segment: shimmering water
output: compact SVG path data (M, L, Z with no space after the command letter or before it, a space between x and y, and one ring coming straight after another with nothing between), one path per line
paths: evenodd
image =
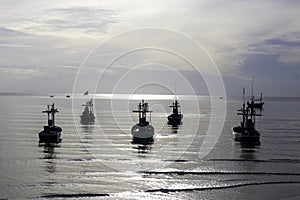
M31 199L35 198L52 199L63 198L80 199L84 198L95 199L296 199L300 198L300 100L296 98L265 98L265 106L262 112L263 116L257 119L257 128L261 134L260 143L252 144L242 144L234 141L231 131L231 127L240 123L240 117L236 115L236 111L242 103L239 99L227 98L227 107L226 120L222 133L212 151L205 158L199 158L199 150L211 119L211 106L209 97L199 97L196 102L181 96L182 111L184 115L183 124L178 127L173 127L166 124L166 117L170 112L168 107L173 101L169 99L153 99L148 101L154 111L151 117L151 121L156 130L154 144L146 146L131 143L130 127L137 121L137 116L127 111L136 109L137 100L113 100L102 98L95 99L95 110L97 119L95 125L81 125L79 116L84 108L79 106L72 107L72 99L67 99L63 95L52 98L45 96L0 95L0 189L0 198L17 199ZM56 116L56 124L63 128L62 143L54 145L38 145L38 134L46 123L46 116L40 112L50 103L55 103L60 112ZM86 99L77 99L75 104L85 103Z

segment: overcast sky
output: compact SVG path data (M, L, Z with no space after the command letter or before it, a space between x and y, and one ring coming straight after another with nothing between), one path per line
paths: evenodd
M131 73L127 76L127 80L132 80L136 77L144 77L155 76L154 82L168 85L178 81L178 74L183 76L187 86L192 87L198 93L205 91L204 83L200 75L179 56L168 52L146 50L125 56L107 70L105 64L120 55L122 49L128 50L140 47L136 43L149 45L146 40L153 42L153 48L163 44L165 49L183 49L192 57L197 57L203 61L202 57L206 52L219 69L225 84L227 95L238 95L244 86L251 87L251 77L255 77L255 89L257 93L263 92L266 96L300 96L300 11L300 0L253 0L249 1L233 0L188 0L129 0L116 1L112 0L79 1L34 0L29 1L13 0L1 0L0 27L0 92L34 92L39 93L72 92L76 74L82 65L101 80L97 83L86 74L86 80L101 85L96 92L112 92L116 83L122 84L120 91L127 92L132 92L132 86L135 82L126 80L126 74ZM146 27L153 27L176 32L182 36L186 36L198 43L205 51L193 51L188 42L165 31L150 35L146 31L128 35L119 39L110 39L125 32ZM178 93L184 93L186 88L177 83ZM210 67L204 62L203 73ZM105 42L105 51L99 50ZM159 81L158 75L166 74L159 79L165 81ZM81 86L85 86L83 77ZM88 82L86 88L90 90ZM126 91L127 84L130 89Z

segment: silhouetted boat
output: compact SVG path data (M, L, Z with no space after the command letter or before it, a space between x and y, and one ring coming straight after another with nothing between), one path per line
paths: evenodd
M173 103L170 107L172 108L172 114L167 117L168 119L168 124L171 125L177 125L181 124L181 119L182 121L183 116L179 110L177 109L180 107L179 103L177 99L175 99Z
M260 99L257 99L256 102L253 100L254 101L253 105L251 104L249 104L249 106L253 106L255 108L262 109L264 104L263 100L262 99L262 92L260 95ZM254 95L252 98L254 99Z
M252 99L251 103L247 102L247 107L245 107L245 88L243 88L243 97L244 101L243 103L243 107L239 110L238 115L242 115L242 121L240 126L236 126L232 128L233 134L235 138L235 140L240 141L258 141L260 137L260 133L256 130L255 125L255 116L261 116L260 114L256 114L255 111L253 104L254 104L254 101Z
M60 112L55 108L54 107L54 103L51 105L47 105L47 110L41 112L46 113L47 113L48 117L48 126L44 126L44 130L39 133L39 142L52 143L57 143L61 141L61 134L62 130L59 126L55 126L55 118L54 116L56 112Z
M54 95L50 95L50 97L54 97Z
M138 110L131 111L139 113L139 123L134 125L131 129L131 133L133 137L133 143L146 143L153 142L154 131L154 127L151 125L149 123L146 119L146 113L150 113L153 112L149 110L149 108L148 103L145 103L143 99L138 105ZM151 120L151 115L150 118Z
M94 123L95 119L94 113L93 110L93 99L90 99L90 100L86 102L86 104L81 105L86 107L84 109L84 110L80 116L81 120L81 123L85 125L92 124Z
M70 95L66 95L66 98L70 98Z
M246 103L249 105L247 105L250 109L251 107L255 108L262 109L264 104L264 103L262 99L262 92L260 95L260 99L255 99L253 91L254 83L254 77L252 80L252 84L251 99L251 105L250 103Z

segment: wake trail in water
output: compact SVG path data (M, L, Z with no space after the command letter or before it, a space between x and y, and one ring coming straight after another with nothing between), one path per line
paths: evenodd
M42 196L40 197L45 198L77 198L96 197L100 197L109 196L109 194L105 193L81 193L79 194L50 194Z
M300 184L300 182L295 182L291 181L287 182L282 182L277 181L273 182L261 182L243 183L231 185L218 186L206 187L183 188L170 189L166 188L151 189L142 191L142 192L149 193L154 193L159 192L163 193L184 192L200 191L213 190L226 189L242 187L247 186L269 185L278 184ZM99 197L106 197L118 195L117 194L99 193L81 193L77 194L48 194L40 197L45 198L80 198Z
M240 162L262 162L279 163L300 163L300 160L298 159L278 159L262 160L252 159L248 160L242 159L207 159L203 161L223 161L227 162L225 161L231 162L229 161Z
M168 175L172 174L179 175L271 175L290 176L300 176L300 173L290 173L272 172L250 172L236 171L238 172L230 171L203 171L199 172L191 171L139 171L139 173L150 174L159 174Z
M166 188L155 189L145 190L144 192L152 193L159 192L165 193L178 192L183 192L200 191L210 190L225 189L234 188L247 186L260 185L264 185L281 184L300 184L300 182L293 182L289 181L291 182L268 182L250 183L244 183L232 185L219 186L200 188L191 188L173 189L164 189Z

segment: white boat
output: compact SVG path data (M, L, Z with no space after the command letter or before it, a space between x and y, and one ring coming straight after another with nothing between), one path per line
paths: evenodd
M138 105L138 110L131 111L139 113L139 123L136 124L132 126L131 131L131 133L133 137L133 142L149 142L153 141L154 132L154 128L146 119L146 113L150 113L153 112L149 110L149 105L142 100Z
M247 107L245 107L245 88L243 88L243 99L244 97L243 107L239 110L238 115L242 115L242 119L241 124L240 126L236 126L232 128L233 134L235 138L235 140L240 141L246 141L244 142L251 141L258 141L260 137L260 133L256 130L255 125L255 116L261 116L260 114L256 114L253 104L254 104L254 102L252 98L251 103L247 102Z
M47 110L43 111L43 113L47 113L48 115L48 126L44 126L44 130L39 133L39 142L42 143L57 143L61 141L61 138L62 130L59 126L55 126L55 118L54 116L56 112L60 112L55 108L54 107L54 102L52 105L47 105ZM51 106L51 109L50 107Z

